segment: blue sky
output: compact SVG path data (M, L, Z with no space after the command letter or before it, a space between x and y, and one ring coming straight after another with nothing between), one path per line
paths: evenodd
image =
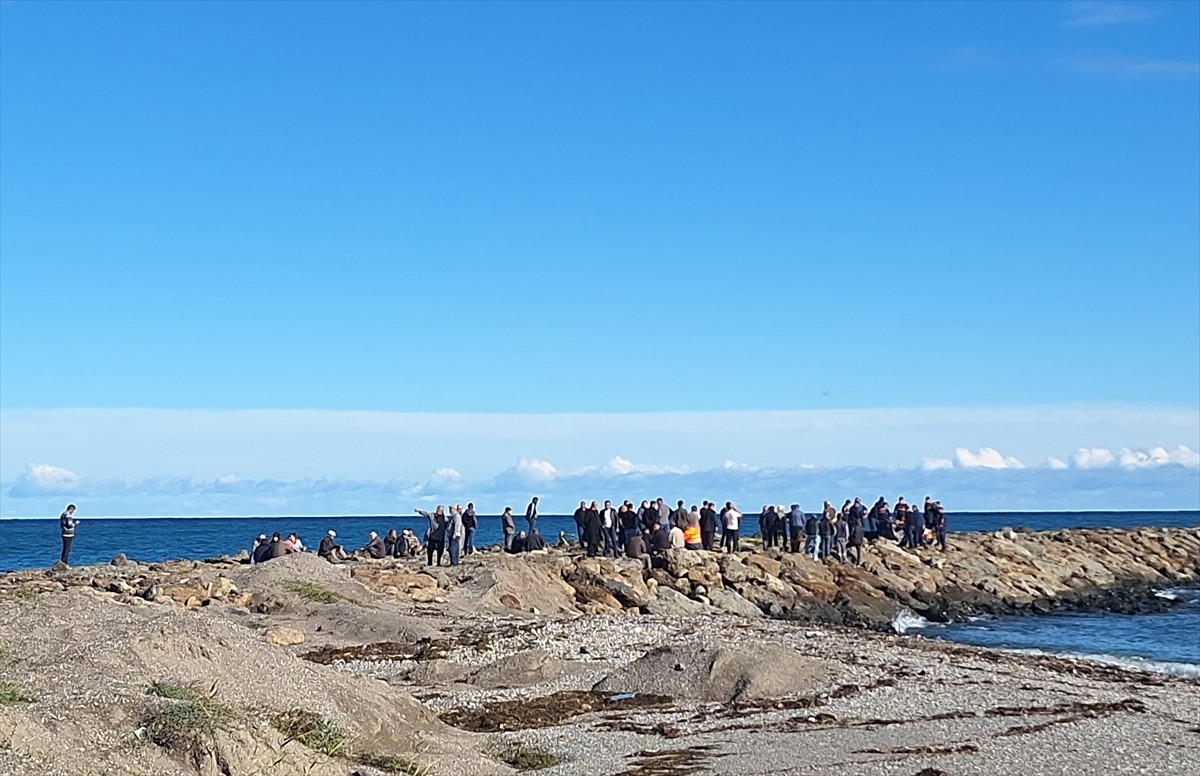
M1112 472L1144 472L1138 454L1179 477L1125 488L1129 500L1198 507L1200 477L1189 453L1200 448L1200 3L644 4L26 3L0 2L0 515L41 514L67 494L102 498L113 515L155 508L161 482L344 480L404 483L435 499L449 469L481 492L530 461L585 479L619 458L651 475L808 467L975 471L983 449L1045 471L1039 491L1046 504L1091 503L1066 482L1079 450L1108 450ZM255 501L212 508L265 510ZM279 508L312 513L294 499ZM981 487L957 489L967 503Z

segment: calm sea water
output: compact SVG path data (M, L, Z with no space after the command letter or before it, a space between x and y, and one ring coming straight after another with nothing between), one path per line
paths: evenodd
M1179 598L1180 604L1167 613L1138 615L1074 614L998 618L959 625L923 627L924 635L995 648L1090 656L1148 669L1200 677L1200 591L1164 591ZM423 517L391 516L195 518L105 518L80 522L71 559L74 565L108 562L117 552L144 561L212 557L248 549L257 534L297 532L305 542L313 546L328 529L337 530L339 542L349 549L366 544L368 531L411 528L420 535L427 525ZM961 513L948 515L952 532L1004 529L1052 530L1078 528L1200 525L1200 511L1144 512ZM60 547L57 519L38 520L0 520L0 571L47 567L57 560ZM573 538L576 526L569 516L541 516L538 529L550 541L562 531ZM499 543L501 536L499 516L481 516L475 546ZM516 518L518 530L524 527L523 517ZM748 516L747 526L755 525L754 516ZM909 627L927 625L914 620Z

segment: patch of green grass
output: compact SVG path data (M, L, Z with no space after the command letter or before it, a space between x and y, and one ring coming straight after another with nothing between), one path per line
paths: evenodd
M37 594L35 591L25 588L19 588L12 592L14 597L27 602L31 602L37 600Z
M203 692L192 686L171 682L154 682L147 693L173 702L150 713L143 718L142 725L148 738L155 743L166 748L188 748L214 735L217 731L231 727L238 718L236 711L217 700L215 682L207 692Z
M396 774L400 776L427 776L432 770L432 765L423 764L415 758L374 752L363 752L354 755L353 759L362 765L370 767L388 774Z
M332 720L305 709L295 708L277 716L273 722L276 729L288 739L297 741L312 750L334 757L346 756L349 751L350 740L348 735Z
M0 682L0 705L6 706L31 703L36 700L36 696L22 685L6 682Z
M530 747L518 742L506 745L494 751L493 756L517 770L522 771L531 771L544 769L556 765L558 761L557 757L547 752Z
M299 581L288 584L287 589L302 599L315 603L332 604L341 599L331 590L315 583Z

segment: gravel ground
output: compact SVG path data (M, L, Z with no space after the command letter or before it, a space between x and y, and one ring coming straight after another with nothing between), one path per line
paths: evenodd
M448 662L475 667L534 648L579 665L580 672L531 686L489 690L459 684L433 689L424 702L436 711L480 707L493 701L540 697L565 689L587 689L611 670L662 644L787 644L805 655L827 659L833 670L825 696L812 709L739 708L729 704L683 704L664 710L581 716L556 726L496 734L496 738L554 753L560 764L543 771L548 776L611 774L650 776L691 773L744 774L919 774L1006 774L1195 774L1200 753L1200 682L1098 667L1088 663L1003 654L909 637L882 636L853 630L801 628L782 622L721 617L689 619L614 616L555 621L493 641L485 650L464 646L447 655ZM345 664L342 670L388 674L389 666ZM613 725L666 728L670 735L614 729ZM858 685L861 690L836 697L845 685Z

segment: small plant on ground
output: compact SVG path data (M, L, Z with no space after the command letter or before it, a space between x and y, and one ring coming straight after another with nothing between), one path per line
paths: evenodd
M273 723L276 729L288 739L297 741L310 749L332 757L347 756L349 749L349 736L332 720L307 710L295 708L277 716Z
M31 703L36 700L36 696L24 687L18 684L5 682L0 682L0 705L6 706Z
M517 770L522 771L540 770L556 765L558 761L554 755L518 742L513 742L493 751L493 756Z
M335 593L327 588L315 583L299 581L288 584L287 589L302 599L315 603L320 603L329 604L337 602L339 598Z
M428 776L432 771L432 766L425 764L414 758L373 752L363 752L353 756L358 763L388 774L395 774L401 776Z
M205 692L188 685L170 682L155 682L150 686L149 694L173 702L149 714L141 720L147 737L156 744L169 748L187 748L207 738L211 738L217 731L230 727L237 719L236 711L216 700L217 687L215 683Z
M21 588L14 591L13 595L18 599L29 602L37 600L37 593L26 588Z

